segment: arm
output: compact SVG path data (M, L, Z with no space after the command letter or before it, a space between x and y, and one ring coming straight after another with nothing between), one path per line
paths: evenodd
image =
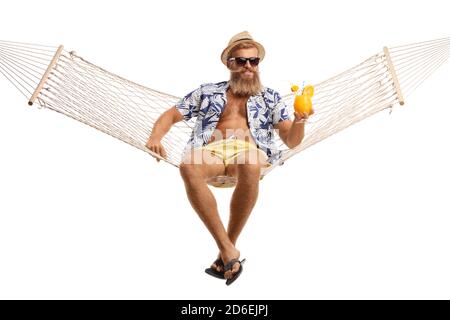
M277 130L279 135L281 139L289 148L293 148L299 145L304 138L305 128L304 120L308 119L308 113L300 113L294 112L294 121L290 120L290 115L289 109L283 101L282 97L276 92L274 92L274 105L272 113L272 119L273 127ZM311 114L314 112L312 110Z
M154 125L150 136L145 146L150 150L164 158L168 155L167 154L161 142L161 141L164 136L170 129L172 125L182 120L188 120L198 115L201 100L202 88L200 87L187 95L179 101L179 103L163 113L157 120Z
M156 153L165 158L167 154L161 142L161 141L165 134L169 131L173 124L177 123L183 119L183 117L176 107L174 106L163 113L157 120L154 125L150 136L145 146L150 150Z
M305 129L304 121L308 118L308 114L304 113L299 113L295 112L295 121L289 120L285 120L277 123L274 128L278 130L279 135L281 139L288 147L292 149L300 144L304 137L304 127Z

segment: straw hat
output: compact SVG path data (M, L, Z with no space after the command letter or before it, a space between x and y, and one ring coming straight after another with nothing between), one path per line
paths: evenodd
M264 59L265 54L265 50L263 46L259 43L253 40L253 39L249 32L245 31L243 31L233 36L230 40L228 45L224 50L221 55L221 59L223 63L223 64L227 65L227 59L229 55L233 48L242 43L250 43L254 44L257 48L258 49L259 57L261 61Z

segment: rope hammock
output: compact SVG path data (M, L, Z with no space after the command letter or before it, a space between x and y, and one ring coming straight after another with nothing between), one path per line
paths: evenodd
M0 41L0 71L29 101L30 106L37 101L40 106L63 114L97 129L178 167L181 161L182 152L191 134L195 120L183 121L175 124L162 141L167 153L167 158L163 159L146 148L145 145L155 122L160 114L176 104L181 98L139 85L103 69L87 61L75 53L64 50L62 46L56 47L4 41ZM291 150L277 136L276 143L282 155L279 161L261 172L262 177L291 157L314 144L373 114L398 104L404 104L404 99L434 71L450 57L450 38L435 40L388 48L346 71L316 85L313 99L314 115L308 119L302 144ZM234 178L221 176L208 182L215 186L229 186L235 183ZM282 98L287 105L293 105L294 95L290 94Z

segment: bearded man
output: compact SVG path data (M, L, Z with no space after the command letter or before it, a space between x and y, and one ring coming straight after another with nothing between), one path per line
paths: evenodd
M294 113L294 121L290 119L288 109L277 92L261 85L259 74L259 64L265 57L265 48L253 39L248 32L244 31L232 37L221 56L222 63L230 70L230 81L204 84L184 97L174 106L162 114L156 122L146 145L148 149L162 157L166 157L166 152L161 141L172 125L182 120L187 121L195 116L196 120L191 137L185 149L180 171L190 203L213 237L219 250L218 256L206 273L215 277L226 280L228 286L242 274L244 260L239 260L240 254L236 244L257 200L261 170L280 159L274 140L276 131L284 143L291 149L300 144L304 136L304 122L308 118L307 114ZM235 180L235 188L231 198L229 222L226 230L220 218L215 198L207 183L219 176L229 176Z

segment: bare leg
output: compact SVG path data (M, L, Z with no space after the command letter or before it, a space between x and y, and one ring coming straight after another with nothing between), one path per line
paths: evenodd
M225 167L219 158L215 163L210 161L197 164L189 163L182 163L180 167L180 172L185 185L188 198L193 208L197 213L215 240L224 260L224 256L236 255L238 252L230 240L221 220L218 212L216 199L207 185L206 180L211 177L218 175L223 175L225 172Z
M260 165L254 164L238 164L236 167L237 184L233 193L230 204L230 217L227 232L231 242L235 245L239 236L241 233L256 203L259 189L260 171Z
M230 217L227 231L230 241L235 245L257 201L261 168L261 164L257 163L249 164L251 163L242 163L230 164L227 168L227 174L237 177L237 183L230 202ZM237 262L230 271L224 274L227 279L239 270L239 265ZM223 257L225 265L229 260L240 257L238 255L233 257Z

